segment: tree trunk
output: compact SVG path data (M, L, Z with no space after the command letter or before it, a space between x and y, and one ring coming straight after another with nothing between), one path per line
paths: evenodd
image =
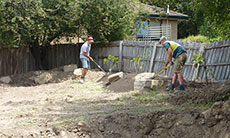
M42 54L41 47L40 47L38 42L33 42L35 43L31 43L30 48L30 50L35 60L35 65L37 70L41 70L45 68L43 68L42 59Z

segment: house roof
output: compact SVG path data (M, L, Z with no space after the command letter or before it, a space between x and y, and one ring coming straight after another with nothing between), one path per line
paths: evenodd
M143 6L147 12L151 13L150 14L150 17L157 18L164 18L179 19L188 19L189 17L188 15L180 13L170 10L169 9L169 14L167 15L165 10L162 8L155 6L145 4L141 3L142 4L138 3L138 7L139 7Z

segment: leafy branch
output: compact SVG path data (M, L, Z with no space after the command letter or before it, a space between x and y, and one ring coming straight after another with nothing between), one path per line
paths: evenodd
M136 72L140 71L143 67L143 62L141 60L141 55L137 55L139 56L137 58L133 58L132 61L134 64L134 65Z
M111 72L113 68L117 66L119 61L119 58L111 55L110 53L107 58L104 58L104 64L109 64L109 72Z

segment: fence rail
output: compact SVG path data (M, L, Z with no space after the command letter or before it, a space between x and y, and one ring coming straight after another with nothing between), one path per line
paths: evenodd
M165 49L156 42L150 41L123 41L114 43L112 48L108 46L102 46L94 47L92 51L95 58L97 62L102 65L102 67L108 70L109 66L103 64L103 59L110 54L117 57L120 57L120 61L119 66L114 70L121 70L127 72L131 72L136 71L134 65L134 64L131 60L139 55L142 57L143 67L140 71L147 72L158 72L163 69L167 56L167 52L165 52ZM193 66L192 60L192 56L196 54L202 54L206 59L206 65L209 71L207 78L211 78L213 72L216 81L226 80L230 80L230 41L228 40L220 42L216 42L212 44L204 43L186 43L181 40L175 41L183 46L184 46L187 51L188 58L185 65L183 72L184 77L189 80L194 80L198 78L205 80L206 74L203 65L196 69ZM172 77L173 71L173 67L171 67L160 75ZM201 51L203 48L203 52Z
M154 41L120 41L116 42L113 42L109 44L96 44L92 46L91 55L95 60L99 64L106 70L109 70L109 65L104 65L104 58L108 57L109 54L119 58L119 65L113 71L119 71L132 72L136 71L135 65L131 60L139 55L142 57L143 66L140 71L145 72L154 72L156 73L163 69L164 64L168 55L164 48ZM192 64L192 56L196 54L203 54L206 59L205 64L209 69L208 78L212 77L211 76L211 71L214 75L216 81L226 80L230 80L230 40L220 42L216 42L211 44L203 43L187 43L179 40L175 41L183 46L184 46L187 51L188 58L185 65L183 72L184 77L189 80L193 80L197 78L204 80L206 76L205 70L203 65L199 66L199 68L195 69ZM33 57L28 48L24 47L23 48L7 50L7 49L0 50L0 76L10 75L14 74L25 73L29 71L35 70L35 61ZM43 51L43 57L46 62L47 69L51 69L57 67L69 64L76 64L81 67L79 56L80 48L81 44L77 45L58 45L50 47L45 47ZM173 72L173 67L171 67L160 75L164 76L172 76ZM92 64L92 67L97 67Z

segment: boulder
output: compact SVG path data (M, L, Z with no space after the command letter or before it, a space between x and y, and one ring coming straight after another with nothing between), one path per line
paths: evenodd
M76 64L73 64L69 65L64 66L63 70L64 68L64 72L73 72L76 68L77 70L77 65Z
M149 79L155 75L155 73L141 73L137 75L136 75L134 83L134 90L145 90L146 88L149 89L153 89L153 90L161 88L164 84L164 80L157 80Z
M113 82L118 80L123 77L124 72L123 74L123 72L120 72L113 74L109 76L108 75L108 80L109 82Z
M4 76L6 77L2 77L0 78L0 82L8 84L13 81L11 79L9 76Z
M82 69L80 68L76 69L73 71L73 75L74 74L77 76L81 76L82 74Z
M48 82L52 79L52 75L50 73L46 72L43 73L37 77L34 78L34 82L38 84L44 84Z

